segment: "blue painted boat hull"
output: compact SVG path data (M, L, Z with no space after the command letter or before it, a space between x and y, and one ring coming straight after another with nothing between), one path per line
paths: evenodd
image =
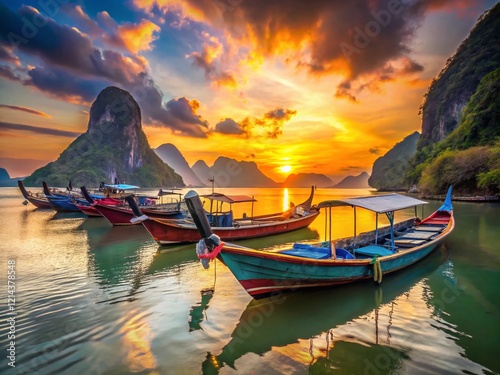
M250 295L256 299L277 293L313 287L325 287L348 283L365 279L374 279L374 266L370 258L354 259L314 259L298 257L277 252L268 252L231 245L223 246L220 255L223 261ZM441 245L445 238L454 228L453 215L448 225L438 237L423 245L407 249L402 249L396 253L378 258L383 275L405 268L419 261L431 253Z
M59 212L81 212L81 211L73 202L73 201L72 197L65 196L61 195L50 195L52 196L47 196L48 201L54 210L58 211Z

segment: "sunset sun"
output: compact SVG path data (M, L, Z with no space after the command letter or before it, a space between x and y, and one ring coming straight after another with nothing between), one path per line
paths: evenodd
M292 167L288 165L287 165L280 167L280 171L284 173L289 173L292 169Z

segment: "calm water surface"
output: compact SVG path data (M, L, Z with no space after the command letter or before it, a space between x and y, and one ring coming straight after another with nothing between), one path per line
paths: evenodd
M415 266L385 278L379 288L368 282L325 290L293 293L276 299L252 300L224 265L218 262L205 271L197 260L193 245L159 248L142 226L112 227L102 218L87 219L81 214L61 214L21 205L22 197L16 188L0 188L0 374L313 374L500 374L500 229L500 204L454 203L457 226L440 249ZM292 202L297 204L307 198L309 189L231 189L232 194L248 194L256 196L255 214L281 210ZM289 234L239 243L258 248L266 248L293 241L324 239L324 218L322 214L309 228ZM15 368L8 367L9 331L7 290L8 260L15 260L16 283L15 310ZM339 208L334 213L334 237L353 234L352 208ZM319 189L314 202L338 197L370 194L370 191ZM374 215L358 210L358 231L373 230ZM412 216L413 210L396 213L397 221ZM437 208L440 202L432 202L424 209L424 216ZM250 213L251 206L234 207L237 213ZM216 286L213 294L203 292Z

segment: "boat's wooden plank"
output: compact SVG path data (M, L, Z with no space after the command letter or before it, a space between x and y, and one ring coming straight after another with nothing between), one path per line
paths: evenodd
M407 239L404 239L400 240L395 240L395 244L399 247L413 247L421 245L427 241L425 240L421 240Z
M397 237L397 240L406 239L426 240L429 239L437 234L436 232L424 231L416 231L418 232L407 233L401 236Z
M441 232L444 228L444 226L430 226L432 225L427 226L423 225L425 226L419 226L414 228L415 231L419 231L434 232Z

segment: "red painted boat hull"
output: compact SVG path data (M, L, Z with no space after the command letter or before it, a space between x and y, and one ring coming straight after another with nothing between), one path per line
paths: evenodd
M101 213L93 206L90 206L75 204L83 213L89 217L102 217Z
M140 224L140 222L131 223L130 220L135 217L131 209L127 206L118 206L108 205L97 202L95 205L95 207L101 215L105 217L112 225L116 226L120 226L135 225ZM180 214L178 211L164 212L157 212L147 211L147 215L151 217L162 218L166 218L173 217Z
M96 210L112 224L112 225L117 226L135 225L140 223L131 223L130 221L134 216L133 212L129 209L121 207L107 205L96 203L95 206Z
M319 211L312 211L311 213L301 218L278 221L274 223L248 226L232 227L213 227L213 232L219 236L222 240L238 240L262 237L272 235L290 232L296 230L309 226L316 218L319 214ZM191 243L199 241L201 237L194 224L190 224L184 225L177 221L151 218L142 222L155 241L161 244Z

